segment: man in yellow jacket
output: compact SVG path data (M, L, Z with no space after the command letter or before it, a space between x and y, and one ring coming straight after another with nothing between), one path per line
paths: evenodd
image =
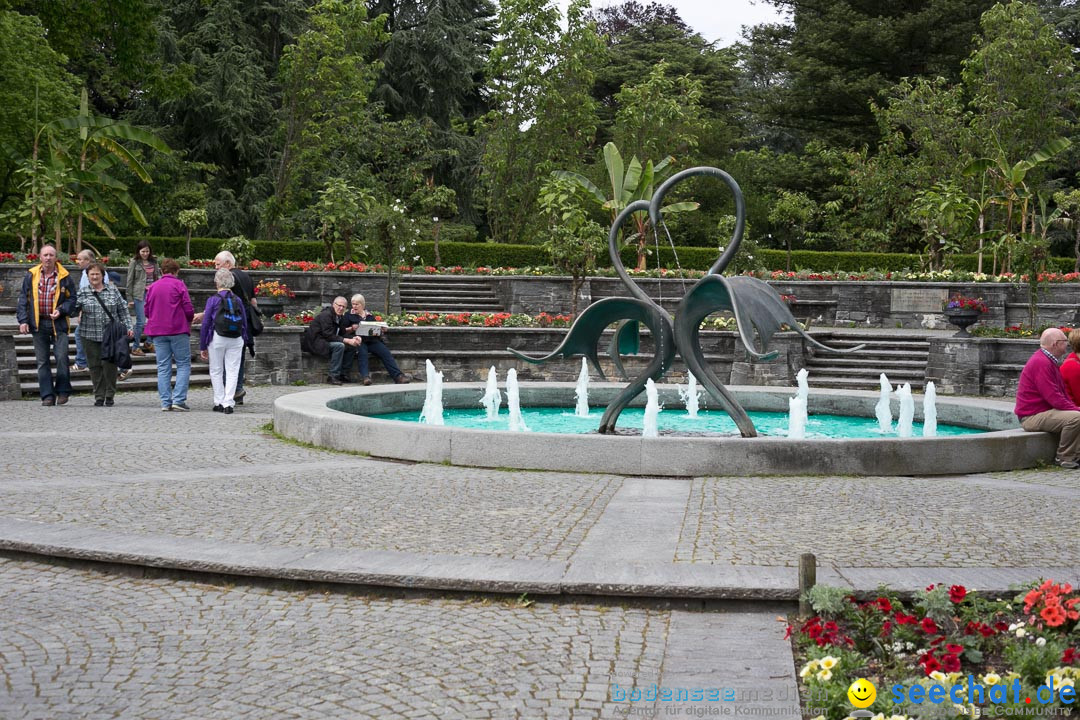
M65 405L72 391L68 357L69 317L74 310L76 299L76 285L66 269L57 262L57 250L51 245L44 245L39 252L41 264L30 269L24 277L17 305L16 316L20 333L32 335L35 351L40 398L43 406ZM54 382L50 365L50 355L55 360L56 377Z

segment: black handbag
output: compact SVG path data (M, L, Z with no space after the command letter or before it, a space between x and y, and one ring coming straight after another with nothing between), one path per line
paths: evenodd
M101 356L103 360L114 363L119 369L124 370L130 369L132 365L128 335L126 327L115 318L102 301L98 292L94 292L93 295L109 318L109 322L104 327L101 345Z
M253 307L250 303L246 303L246 310L249 335L252 337L256 337L262 334L264 330L264 325L262 319L262 313L257 307Z

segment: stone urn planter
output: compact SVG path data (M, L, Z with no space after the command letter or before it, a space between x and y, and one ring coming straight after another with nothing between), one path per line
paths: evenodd
M282 299L267 297L260 297L258 300L258 307L263 316L263 321L265 325L274 325L278 324L273 320L274 315L285 312L285 305Z
M972 337L967 329L972 325L977 323L982 313L978 310L966 309L948 309L944 311L947 321L959 329L952 337Z

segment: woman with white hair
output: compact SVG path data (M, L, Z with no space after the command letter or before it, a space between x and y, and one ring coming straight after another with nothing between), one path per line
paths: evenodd
M228 268L219 268L214 275L217 292L208 299L203 314L200 335L200 358L209 361L214 398L214 412L234 413L236 384L248 330L245 308L242 300L231 291L235 281L233 274Z

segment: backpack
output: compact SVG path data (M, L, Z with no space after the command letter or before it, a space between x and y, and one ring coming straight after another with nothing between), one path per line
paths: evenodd
M243 316L244 310L239 299L231 292L226 295L221 296L222 301L215 319L214 328L215 333L226 338L237 338L242 336L243 326Z

